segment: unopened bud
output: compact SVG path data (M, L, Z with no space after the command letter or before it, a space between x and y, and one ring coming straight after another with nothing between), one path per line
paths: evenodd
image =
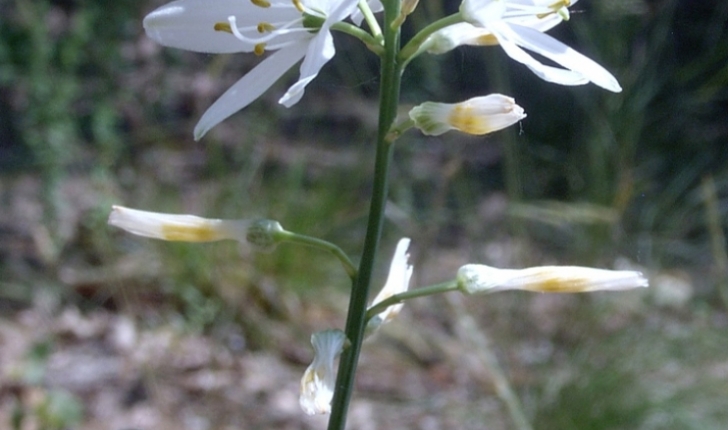
M457 276L458 288L467 294L486 293L508 290L523 290L536 292L561 293L567 293L590 292L604 290L625 290L648 286L648 280L638 271L620 271L571 266L546 266L521 269L501 269L483 265L471 264L460 267Z
M191 215L169 214L137 210L119 206L113 206L108 220L109 224L136 235L170 241L199 242L206 242L217 241L226 239L241 240L249 224L248 220L231 220L209 219Z
M426 102L410 110L409 115L416 125L424 134L437 136L454 129L466 133L476 135L484 135L507 127L526 117L523 109L515 103L514 99L500 94L493 94L486 96L473 98L464 102L453 104Z

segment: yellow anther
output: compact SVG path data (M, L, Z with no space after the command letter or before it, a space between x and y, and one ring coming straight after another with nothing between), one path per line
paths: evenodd
M272 24L265 22L260 22L257 26L257 31L260 33L271 32L275 30L275 28Z
M570 17L568 7L571 6L571 0L558 0L548 6L554 12L551 12L535 15L540 19L544 18L554 13L558 14L564 21L568 21Z
M554 10L557 10L562 8L571 6L571 1L569 0L557 0L548 7Z
M301 2L301 0L292 0L293 3L296 8L302 13L304 13L305 10L303 5Z
M255 55L259 56L263 55L263 54L265 51L266 44L264 43L258 43L260 44L256 44L253 51Z
M226 22L218 22L214 24L214 30L216 31L227 32L231 34L233 34L230 24Z
M251 2L255 5L259 7L265 8L269 8L271 5L271 3L269 1L265 0L251 0Z

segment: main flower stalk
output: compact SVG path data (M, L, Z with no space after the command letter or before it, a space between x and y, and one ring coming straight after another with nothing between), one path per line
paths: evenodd
M355 374L366 326L366 312L372 273L382 229L388 186L388 176L389 166L392 156L392 144L387 139L388 132L396 117L399 99L401 80L401 66L397 59L400 42L399 26L392 27L390 23L400 15L401 0L384 0L384 54L381 61L381 81L379 101L379 119L376 150L374 180L366 236L357 278L354 283L349 305L345 333L352 345L342 353L328 428L330 430L344 430L348 409L354 385Z

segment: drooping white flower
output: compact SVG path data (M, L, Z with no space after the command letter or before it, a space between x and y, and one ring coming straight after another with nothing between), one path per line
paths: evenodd
M511 58L525 65L535 74L544 80L563 85L581 85L591 82L612 92L620 92L621 88L615 77L597 63L564 44L544 33L569 17L568 6L579 1L559 0L555 1L549 0L463 0L460 10L466 22L449 26L433 34L426 43L428 52L437 54L446 52L460 45L500 45ZM524 50L540 54L563 67L546 66Z
M330 413L336 377L335 360L342 351L347 341L345 334L340 330L326 330L312 334L311 343L314 349L314 360L305 372L301 380L299 403L304 412L309 415Z
M347 18L356 10L358 0L177 0L159 8L145 17L144 27L148 36L163 45L197 52L216 53L253 52L260 56L265 51L277 51L264 60L226 91L205 113L195 127L195 139L199 139L214 126L252 102L270 87L289 69L302 59L299 79L278 101L289 108L300 100L307 84L315 78L320 70L335 54L331 26Z
M573 266L546 266L521 269L501 269L484 265L471 264L460 267L457 276L458 287L467 294L486 293L497 292L507 290L523 290L548 293L567 293L590 292L602 290L625 290L648 286L648 281L641 272L621 270L610 270Z
M398 243L390 265L390 271L386 283L382 289L373 300L372 306L376 305L388 298L400 293L407 291L412 273L413 267L408 262L409 253L407 253L410 243L410 238L402 238ZM367 330L371 332L383 324L392 320L402 309L404 303L398 303L390 306L370 319L368 323Z
M280 240L276 237L275 233L284 231L278 222L271 220L229 220L204 218L192 215L168 214L137 210L119 206L113 206L108 220L109 224L115 226L133 234L145 237L170 241L195 242L211 242L229 239L249 244L257 251L270 252Z
M486 96L473 98L460 103L453 104L426 102L411 109L409 115L416 125L424 134L437 136L454 129L466 133L476 135L484 135L507 127L526 117L523 109L515 103L515 99L499 94L493 94Z
M108 220L109 224L120 228L133 234L146 237L171 241L198 242L208 242L229 239L245 241L246 231L252 222L245 220L232 220L210 219L189 215L167 214L137 210L119 206L113 206Z

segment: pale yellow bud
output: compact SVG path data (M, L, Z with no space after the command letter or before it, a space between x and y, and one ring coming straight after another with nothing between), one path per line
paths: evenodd
M192 215L167 214L137 210L119 206L113 206L108 220L109 224L120 228L135 235L171 241L198 242L206 242L217 241L226 239L245 240L245 233L250 222L246 220L231 220L207 219Z
M497 292L507 290L523 290L537 292L573 293L606 290L625 290L648 286L648 280L638 271L620 271L571 266L546 266L521 269L500 269L484 265L469 264L461 267L458 272L457 279L458 285L461 290L468 294Z
M486 96L473 98L464 102L453 104L426 102L410 110L409 115L416 125L424 134L437 136L454 129L469 134L482 135L503 129L517 122L526 117L523 109L515 103L514 99L500 94L493 94Z

